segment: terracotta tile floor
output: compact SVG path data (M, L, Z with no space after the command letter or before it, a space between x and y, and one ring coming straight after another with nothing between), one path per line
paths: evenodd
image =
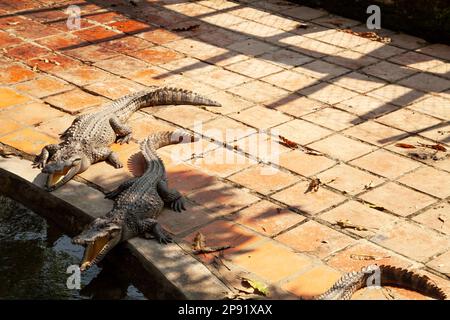
M419 38L389 31L393 42L386 44L341 32L332 24L326 11L278 1L209 1L193 2L138 1L144 15L133 14L134 10L116 11L105 1L96 1L93 14L82 18L80 29L69 29L64 22L64 7L47 7L45 15L37 13L39 2L24 2L26 9L19 2L13 10L6 6L0 15L15 14L0 26L0 142L29 155L37 154L45 144L54 143L77 114L97 108L102 104L150 85L168 84L196 91L222 103L224 107L167 106L144 109L129 121L135 132L134 141L126 146L113 145L124 164L138 149L136 141L154 131L180 127L202 134L204 138L190 149L174 147L159 151L166 164L170 182L190 199L185 215L164 212L160 221L182 241L189 244L199 230L205 234L208 245L234 245L224 252L231 266L244 269L258 278L300 297L308 298L325 290L344 272L357 269L373 261L352 259L354 254L381 256L376 262L416 267L446 287L450 288L450 153L422 146L439 144L450 151L450 73L450 47L442 44L429 44ZM80 176L106 192L132 176L128 166L116 171L108 163L98 163ZM278 134L323 154L313 154L278 145ZM340 17L344 27L364 29L364 24ZM363 227L359 230L341 228L337 224L342 219ZM322 183L317 191L306 192L313 177L319 177ZM383 296L362 291L355 298L378 299ZM263 153L267 143L273 148L274 140L277 147L269 158ZM176 31L176 27L199 24L196 30ZM424 297L402 291L403 296L419 300ZM204 263L211 263L214 257L207 255L199 258ZM308 21L308 29L296 28L303 21ZM402 148L399 142L411 144L409 149Z

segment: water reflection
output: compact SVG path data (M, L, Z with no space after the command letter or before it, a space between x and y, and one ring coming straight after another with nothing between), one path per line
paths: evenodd
M141 299L145 299L144 295L134 287L122 272L118 272L107 264L103 265L103 270L95 266L81 275L81 290L67 289L66 282L69 275L66 271L68 266L78 263L82 259L83 248L72 244L70 238L62 234L56 226L50 224L44 219L18 203L10 199L0 195L0 299Z

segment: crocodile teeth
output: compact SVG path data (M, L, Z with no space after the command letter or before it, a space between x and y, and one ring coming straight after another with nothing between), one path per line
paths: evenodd
M69 167L67 167L61 170L57 171L56 171L50 174L48 180L48 186L50 187L57 184L62 180L64 179L64 178L71 168Z
M84 271L90 268L91 267L91 263L87 261L83 263L82 263L80 267L80 271Z

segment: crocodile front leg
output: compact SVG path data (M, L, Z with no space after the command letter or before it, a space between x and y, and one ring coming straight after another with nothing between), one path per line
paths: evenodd
M174 211L180 212L185 209L186 211L184 198L180 192L174 189L169 189L168 187L167 180L162 180L158 182L157 187L157 191L160 196L166 205L167 205Z
M120 144L129 143L130 140L132 136L132 132L131 127L121 122L117 117L114 117L109 120L111 126L118 137L117 142Z
M46 165L48 160L60 147L59 145L55 144L51 144L46 146L42 149L40 154L36 156L32 164L33 168L37 168L41 169Z
M99 161L106 160L112 164L116 169L124 167L120 160L117 154L118 153L113 152L109 147L102 147L104 148L99 148L92 151L93 160L92 164Z
M174 240L172 238L166 230L162 228L160 224L155 219L147 218L141 221L140 220L139 226L140 234L141 234L147 239L154 237L156 239L161 243L165 244L170 243Z

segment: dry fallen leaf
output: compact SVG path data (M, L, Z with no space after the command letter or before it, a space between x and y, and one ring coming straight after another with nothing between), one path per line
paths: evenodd
M381 211L385 211L386 209L384 207L372 204L369 204L369 207L373 209Z
M380 260L382 259L389 258L392 256L377 256L373 255L359 254L351 254L350 257L351 259L358 260Z
M299 149L305 153L311 155L321 156L324 154L320 152L305 146L302 146L297 143L290 140L280 135L278 136L281 141L279 141L280 144L289 148L294 149Z
M419 145L422 147L424 147L432 149L439 151L446 152L447 150L443 145L439 144L429 145L431 144L424 144L419 142Z
M302 151L306 153L306 154L318 156L323 156L323 153L320 152L305 146L302 146Z
M416 148L415 146L410 144L404 143L396 143L395 146L402 148L410 149L415 148Z
M339 220L334 223L344 229L346 228L353 229L359 231L370 231L366 227L357 225L352 223L348 220Z
M260 295L255 294L255 289L250 286L247 282L242 281L247 278L249 273L236 268L232 265L228 266L224 262L220 257L222 255L222 251L219 255L213 254L214 258L212 265L215 269L215 273L217 273L222 282L226 285L231 292L229 298L232 299L256 299L260 298Z
M366 185L364 186L364 190L368 190L373 188L373 181L371 181Z
M58 66L62 65L57 61L53 60L50 60L46 58L40 58L37 60L43 61L45 63L51 63L56 65Z
M432 155L426 153L420 152L412 152L408 154L410 157L421 160L426 160L433 157L432 156Z
M215 252L220 251L231 248L232 247L228 245L220 246L209 247L205 245L206 240L204 235L202 233L198 232L194 238L192 246L193 248L193 253L196 254L212 253Z
M296 143L280 135L279 134L279 139L281 140L280 144L281 144L288 147L292 149L294 149L298 148L299 145Z
M438 216L438 220L442 222L441 227L440 226L441 230L444 226L447 220L446 217L441 214L441 215Z
M201 26L198 24L194 24L192 25L184 26L171 29L171 31L178 32L182 32L195 30L199 28Z
M200 232L198 232L194 238L192 246L194 250L201 250L205 245L205 239L204 235Z
M361 37L374 41L376 41L384 43L390 43L391 41L391 39L387 37L382 37L377 34L378 33L372 32L357 32L350 29L340 29L339 31L351 34L357 36Z
M254 291L252 292L260 295L267 296L269 293L268 287L263 283L247 278L242 278L242 285L246 287L251 287Z
M222 268L223 267L227 269L229 271L231 271L231 268L223 262L222 258L219 256L222 256L222 252L220 252L219 255L213 255L214 257L213 261L213 265L218 269Z
M320 179L316 178L313 178L309 184L308 187L304 193L305 194L311 192L317 192L321 184L321 183Z
M224 245L222 246L216 246L210 247L206 246L198 250L194 250L193 253L194 254L200 254L211 253L220 251L225 250L231 248L231 246L229 245Z

